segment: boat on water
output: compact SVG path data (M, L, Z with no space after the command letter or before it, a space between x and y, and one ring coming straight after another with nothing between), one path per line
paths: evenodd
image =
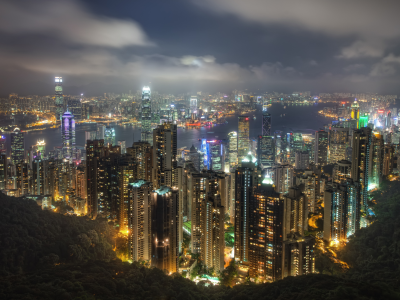
M253 120L256 120L256 116L253 116Z

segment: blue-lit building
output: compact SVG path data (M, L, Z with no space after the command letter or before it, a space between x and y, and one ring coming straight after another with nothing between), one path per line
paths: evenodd
M68 110L63 114L62 119L61 130L63 147L62 145L63 157L64 158L71 161L72 161L75 147L75 125L74 116Z
M207 140L203 139L202 141L201 150L204 154L204 165L208 170L219 171L224 171L225 163L225 145L223 141L221 140Z

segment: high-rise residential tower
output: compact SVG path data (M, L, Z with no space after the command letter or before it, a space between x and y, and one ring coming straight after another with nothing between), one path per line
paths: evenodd
M61 121L64 109L64 104L63 89L62 84L63 82L62 77L55 77L55 97L56 117L56 121Z
M179 208L178 191L166 186L162 186L151 193L152 200L151 205L151 263L152 267L156 267L170 274L174 273L178 271L178 253L179 247L178 243L179 237L179 226L183 226L179 222Z
M323 166L327 164L328 156L328 133L322 130L315 132L315 148L314 161L316 165L318 165Z
M151 111L151 92L150 87L146 86L144 86L142 90L142 96L141 117L141 141L145 141L150 143L151 145L153 141L151 127L151 122L152 118Z
M238 163L241 164L242 160L247 156L250 149L249 144L249 117L247 116L239 116L238 129Z
M63 157L71 162L72 162L74 154L75 144L75 123L74 116L68 110L63 114L62 119L62 123L61 130L63 146Z
M22 132L21 132L19 128L15 128L12 134L11 135L11 155L12 163L15 165L20 162L24 160L24 136Z

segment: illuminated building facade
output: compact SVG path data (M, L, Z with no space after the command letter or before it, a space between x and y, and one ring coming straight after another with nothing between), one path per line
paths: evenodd
M225 144L220 140L207 140L206 148L206 152L205 159L204 163L208 170L219 171L224 171L225 163Z
M242 161L241 166L236 169L235 174L235 224L234 222L235 236L234 248L235 254L235 259L241 262L248 262L249 258L249 252L250 222L250 211L251 191L259 185L261 180L261 169L257 167L257 161L254 156L248 155Z
M15 128L11 135L11 159L13 164L16 165L16 164L24 161L24 136L22 132L21 132L19 128Z
M190 99L190 113L193 114L197 115L198 104L197 103L198 101L197 96L191 96Z
M189 157L190 161L194 163L193 164L198 173L199 172L201 171L200 162L200 154L194 146L193 144L191 148L190 147Z
M282 255L283 233L283 201L280 197L280 194L275 191L272 185L268 184L261 184L258 188L254 188L250 194L251 198L249 202L249 211L250 209L248 224L250 228L248 232L249 236L248 252L249 274L251 278L259 278L263 281L274 281L282 278ZM235 256L237 251L235 248Z
M283 255L284 259L283 264L283 278L290 276L297 276L310 274L315 272L315 239L311 236L306 237L293 234L292 233L291 237L284 241L283 246Z
M334 182L339 183L340 183L347 180L349 178L351 178L351 162L346 160L340 160L342 161L338 161L335 165L332 172L332 178Z
M154 188L158 188L161 186L167 186L172 187L176 185L175 170L177 167L177 125L170 123L164 123L153 130L153 158L152 179Z
M74 116L67 110L62 116L61 132L62 136L63 148L63 157L71 162L73 162L72 161L74 157L75 143L75 123Z
M104 134L104 141L105 145L109 145L113 146L116 145L116 141L115 128L111 127L105 127Z
M118 222L120 231L124 232L128 229L129 223L129 212L130 208L129 189L129 184L135 181L136 167L132 160L124 160L118 164L118 176L119 198L119 215Z
M257 154L258 164L263 167L270 167L274 165L275 161L275 144L274 137L272 136L258 136Z
M179 270L178 265L178 251L179 247L178 243L179 235L179 226L183 226L179 222L179 207L178 191L166 186L162 186L151 193L151 266L156 267L170 274L177 272Z
M151 123L152 118L151 111L151 92L150 87L146 86L144 86L142 90L142 95L141 116L141 141L145 141L151 144L152 144L153 140L152 138Z
M121 154L125 154L126 152L126 141L124 140L119 140L117 143L117 145L121 147Z
M332 164L332 163L336 163L337 161L344 160L346 156L346 150L350 145L350 135L349 128L344 128L334 127L330 129L329 134L329 150L328 155L329 157L328 162Z
M97 128L96 139L101 140L99 139L104 139L105 137L105 125L101 124L97 124Z
M238 129L238 161L240 165L242 161L246 156L247 156L250 149L249 148L249 117L247 116L239 116Z
M275 186L275 190L279 193L284 193L282 194L288 193L290 187L292 187L294 178L293 172L294 170L292 165L286 164L284 165L278 165L271 168L272 178L273 183Z
M356 121L356 128L359 128L359 124L360 112L359 105L356 99L352 104L351 107L351 119Z
M230 169L234 168L237 166L238 162L238 136L236 131L235 131L228 133L229 145L229 157Z
M351 178L356 182L360 183L361 193L361 199L360 201L361 205L360 207L362 212L366 214L368 213L368 191L369 177L371 173L371 161L372 131L369 127L365 127L359 130L355 130L353 134L353 142ZM364 227L366 226L365 220L361 220L361 226Z
M130 259L133 261L145 260L149 261L151 258L151 193L153 189L151 182L143 180L138 180L129 184L129 232L128 230Z
M265 111L263 111L262 116L262 136L270 136L271 134L271 114Z
M202 211L201 218L201 227L202 231L201 242L201 248L200 257L207 269L213 268L215 272L222 272L224 268L225 231L224 227L225 209L222 205L220 195L215 195L212 193L208 193L202 204L201 211Z
M61 121L64 109L64 103L63 88L62 86L63 82L62 77L55 77L55 99L56 115L56 119L57 121Z
M292 234L297 234L301 236L305 233L303 232L308 229L308 203L306 194L304 192L304 185L300 185L289 188L289 192L283 196L283 212L284 216L283 233L283 240L286 240Z
M0 154L7 154L6 138L4 135L0 135Z
M142 141L138 141L133 143L132 147L127 148L127 153L134 159L136 164L137 172L136 178L147 181L151 181L152 175L152 163L153 155L152 150L153 152L152 146L147 142Z
M7 171L7 155L4 153L0 153L0 191L3 190L5 190L7 187L8 176Z
M323 166L327 164L328 154L328 133L322 130L315 132L315 144L314 163L317 165Z
M361 186L358 182L348 179L347 181L340 184L334 183L332 188L325 190L324 195L324 216L328 216L324 218L324 240L338 242L346 242L349 236L353 235L360 226L361 209L360 205L362 202Z
M304 170L308 168L309 166L309 158L310 156L308 151L296 151L295 154L295 169L299 169Z
M315 212L317 202L320 198L320 181L321 177L319 173L320 172L314 172L311 170L305 170L302 175L298 176L296 179L296 185L300 185L300 184L304 185L304 192L307 198L308 204L308 211L311 212Z

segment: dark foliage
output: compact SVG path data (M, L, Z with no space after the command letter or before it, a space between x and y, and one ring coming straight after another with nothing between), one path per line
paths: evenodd
M112 248L112 230L106 221L99 220L93 221L83 217L66 216L42 209L32 200L10 197L0 194L0 275L16 274L28 271L32 271L47 265L53 265L61 263L80 263L90 259L103 260L109 260L114 258L115 254Z

